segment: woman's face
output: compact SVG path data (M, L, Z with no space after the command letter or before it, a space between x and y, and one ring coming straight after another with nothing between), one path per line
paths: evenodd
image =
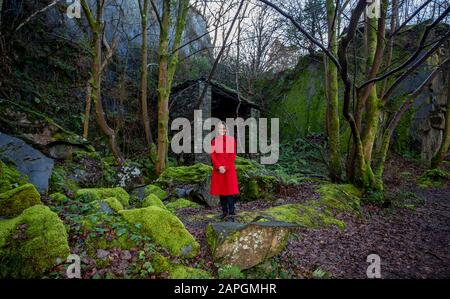
M218 126L218 131L219 135L225 135L227 132L227 130L224 124L220 123Z

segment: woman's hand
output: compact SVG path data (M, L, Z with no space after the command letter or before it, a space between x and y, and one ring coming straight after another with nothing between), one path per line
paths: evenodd
M226 170L224 166L220 166L219 169L219 171L221 174L225 173Z

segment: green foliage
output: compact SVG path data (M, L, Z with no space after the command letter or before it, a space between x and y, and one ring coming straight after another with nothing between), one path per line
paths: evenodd
M40 196L33 184L26 184L11 190L5 192L0 194L0 215L10 217L19 215L24 210L32 206L36 205L41 204Z
M2 193L10 190L26 183L27 182L27 178L21 175L13 166L5 164L4 162L0 160L0 193Z
M418 184L420 187L427 188L436 188L442 187L448 184L450 180L450 171L449 171L442 169L437 168L435 169L431 169L424 172L418 179Z
M170 273L170 278L173 279L209 279L213 277L207 272L207 271L190 267L187 267L183 265L175 265L171 268Z
M318 279L324 279L331 278L331 274L328 272L320 268L317 268L313 273L313 278Z
M69 198L65 195L61 193L57 192L58 193L54 193L50 195L49 196L50 200L54 203L56 204L60 204L69 200Z
M81 189L77 190L76 194L76 198L81 201L86 202L90 202L96 200L109 198L114 197L120 201L123 206L129 206L129 201L130 197L128 193L124 189L120 187L114 188L95 188Z
M245 278L245 276L241 271L239 267L231 265L226 265L224 266L223 266L218 269L218 278L221 279L241 279Z

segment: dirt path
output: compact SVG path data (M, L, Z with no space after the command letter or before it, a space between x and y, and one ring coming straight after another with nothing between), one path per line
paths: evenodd
M364 206L362 218L351 215L339 215L338 218L344 220L347 226L344 231L334 228L312 230L302 229L290 239L286 249L274 259L280 268L289 273L288 277L297 278L312 277L312 273L319 268L327 272L332 278L366 278L366 271L369 264L366 260L368 255L374 253L379 255L381 259L381 272L382 278L450 278L450 186L442 189L411 189L409 190L424 199L424 203L416 206L414 210L404 208L388 209L381 209L369 206ZM202 246L202 252L200 256L205 260L206 265L212 265L209 251L205 240L204 229L208 222L215 221L214 216L219 214L219 209L215 208L203 209L200 216L197 211L185 211L182 217L189 231L196 236ZM283 203L294 202L300 202L307 198L317 196L310 185L304 185L289 193L297 193L297 197L286 192L287 198ZM241 210L259 209L276 203L269 204L260 201L249 203L239 203L236 209Z
M372 253L378 254L381 259L381 272L382 278L450 278L450 187L443 189L414 190L416 194L420 194L426 201L414 211L408 209L382 210L371 211L365 206L363 218L342 216L348 226L342 232L337 229L325 230L301 230L299 240L290 240L287 247L280 257L280 261L288 265L294 260L299 266L299 272L307 273L319 268L330 273L332 277L341 278L366 278L367 256Z

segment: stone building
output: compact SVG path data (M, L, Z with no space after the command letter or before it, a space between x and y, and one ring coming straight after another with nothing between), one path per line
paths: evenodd
M225 85L213 80L208 84L207 80L203 78L193 80L189 80L172 87L171 98L169 103L170 119L170 124L173 119L180 117L187 118L193 125L194 117L194 110L202 110L202 122L208 118L213 117L226 121L226 118L232 118L241 117L245 119L251 117L258 119L260 113L259 106L242 96L235 90ZM184 153L182 159L187 162L209 162L209 158L207 154L203 153L204 154L186 155ZM206 91L205 96L202 101L198 100L206 84L208 85ZM203 136L209 133L204 131Z

